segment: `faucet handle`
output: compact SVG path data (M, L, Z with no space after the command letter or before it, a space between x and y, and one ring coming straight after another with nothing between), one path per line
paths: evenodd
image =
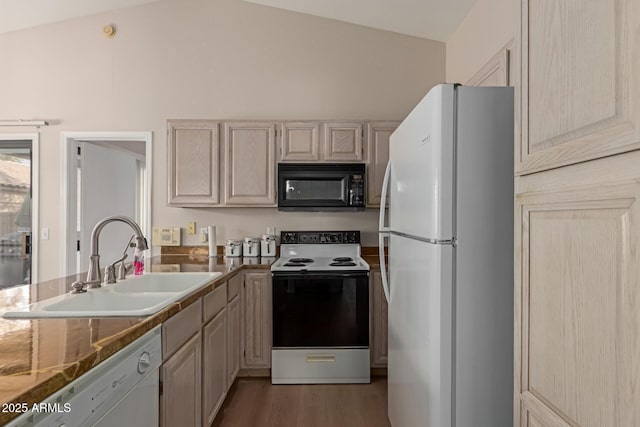
M125 266L124 259L120 264L118 268L117 280L122 280L126 279L126 274L131 270L133 266L132 264L126 265Z
M109 284L116 283L115 267L113 264L106 267L105 268L103 284Z
M86 293L87 291L85 287L89 284L87 282L81 281L80 280L72 283L72 288L74 289L70 292L74 294L79 293Z

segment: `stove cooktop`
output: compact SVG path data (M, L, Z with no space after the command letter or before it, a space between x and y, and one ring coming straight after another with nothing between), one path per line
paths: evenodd
M336 261L331 257L317 257L310 263L291 262L291 258L281 257L271 266L271 271L293 272L294 271L338 271L345 270L352 271L356 270L361 271L369 271L370 267L361 257L353 257L351 261Z
M369 271L370 267L360 256L359 232L353 231L325 232L309 232L305 231L295 232L282 231L281 235L280 258L271 266L271 271L277 272L316 271L328 272L333 271Z

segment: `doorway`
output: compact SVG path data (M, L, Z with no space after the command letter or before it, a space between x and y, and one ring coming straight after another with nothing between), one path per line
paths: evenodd
M0 289L25 284L37 282L37 239L32 238L38 229L38 140L38 134L0 134Z
M62 134L63 144L64 173L63 186L64 212L62 217L63 243L63 275L85 272L89 264L91 231L97 222L108 216L119 215L132 217L140 226L146 238L150 239L151 223L151 137L151 132L68 132ZM132 233L131 229L125 224L117 222L108 225L104 232L100 234L99 250L101 263L103 267L121 256Z

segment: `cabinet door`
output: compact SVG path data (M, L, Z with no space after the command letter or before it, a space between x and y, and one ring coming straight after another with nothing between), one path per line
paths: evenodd
M382 286L382 279L380 271L372 271L370 282L371 282L370 294L372 299L371 310L372 326L371 341L372 345L371 358L371 367L386 367L388 362L388 346L387 342L388 330L387 322L388 320L387 303Z
M213 121L170 120L168 124L168 204L172 206L214 206L219 204L219 152L218 123Z
M363 124L360 122L328 122L323 124L323 132L324 160L331 161L361 161L363 158Z
M224 400L227 390L227 336L226 309L222 309L203 329L202 380L202 392L203 396L202 415L203 424L207 426L211 425Z
M513 39L495 55L475 74L464 84L468 86L492 87L499 86L513 86L512 72L513 68Z
M184 426L201 426L201 336L199 332L188 341L169 359L161 366L162 390L160 410L161 425L165 427Z
M516 426L633 426L640 420L640 368L640 258L640 151L624 154L518 178L516 182L516 308L516 373Z
M401 122L386 122L369 122L367 125L367 149L368 153L367 184L367 207L380 206L382 191L382 185L385 171L389 158L389 140L390 136Z
M269 368L272 339L271 333L272 325L272 287L271 272L245 272L245 285L243 294L244 300L244 347L243 368Z
M241 298L238 294L228 305L227 309L228 317L228 328L229 332L228 337L228 367L227 371L228 379L228 388L230 388L238 374L240 367L241 333L241 314L240 305Z
M319 161L319 122L283 122L280 142L280 161Z
M275 159L275 138L276 124L272 122L228 122L224 124L225 192L225 204L246 206L250 205L267 206L276 206Z
M519 81L516 85L516 173L522 174L562 166L640 148L640 92L637 88L637 77L640 72L640 5L637 0L607 0L595 1L573 0L520 0L519 38L520 66Z

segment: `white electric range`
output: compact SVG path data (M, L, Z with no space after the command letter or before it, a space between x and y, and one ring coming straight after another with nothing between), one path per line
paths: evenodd
M271 266L273 278L273 325L272 384L361 383L370 383L369 322L369 265L362 259L360 249L360 233L356 231L282 231L281 236L280 258Z

